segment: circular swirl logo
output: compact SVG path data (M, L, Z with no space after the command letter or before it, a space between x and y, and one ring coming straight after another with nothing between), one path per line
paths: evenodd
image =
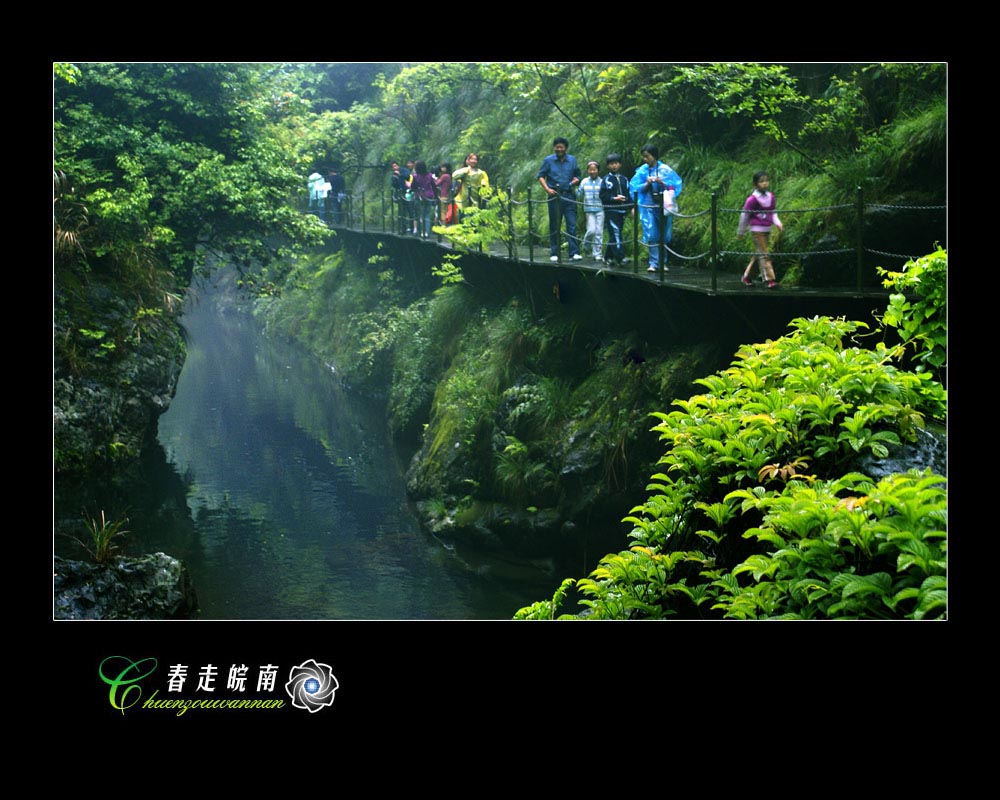
M307 710L313 713L332 704L334 700L334 694L339 685L329 665L319 663L311 659L291 669L290 676L285 688L292 701L293 706Z

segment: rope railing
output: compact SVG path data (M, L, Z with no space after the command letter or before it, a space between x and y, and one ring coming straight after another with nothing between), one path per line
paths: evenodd
M842 204L816 207L806 208L795 208L776 209L769 213L781 214L814 212L839 210L855 208L857 204L849 203ZM717 209L723 213L741 214L744 209L742 208L723 208Z
M711 271L712 291L717 289L717 273L722 259L752 256L752 250L728 250L718 246L719 220L726 215L739 216L745 209L717 207L717 194L712 192L710 208L690 213L634 202L612 206L604 205L605 219L609 209L625 212L620 233L626 256L622 264L631 263L633 272L638 272L640 261L653 246L678 261L706 263ZM521 251L528 249L528 262L536 262L534 248L547 246L556 253L550 259L562 265L564 247L576 254L587 243L606 254L610 245L608 224L601 225L599 244L587 236L585 203L574 195L558 194L539 199L531 197L530 190L524 199L515 198L512 188L501 211L507 215L507 232L500 237L510 258L518 258ZM444 243L444 237L432 229L442 225L442 202L438 199L414 198L409 200L382 190L375 201L366 193L343 196L332 211L328 204L325 222L333 227L345 227L365 232L375 229L404 236L418 236ZM947 210L947 205L865 204L859 186L855 202L803 208L780 208L772 213L789 216L808 213L854 212L855 218L855 246L795 251L774 251L767 254L773 259L855 254L857 266L856 288L862 288L865 254L905 260L919 259L920 254L906 255L872 248L863 242L863 223L865 214L873 211L896 210L921 212ZM711 248L698 254L685 254L669 246L673 236L665 236L672 217L680 221L694 220L707 215L711 216ZM657 226L660 242L643 240L638 210L651 208L661 211ZM575 224L572 233L566 229L563 207L568 203L574 207ZM514 209L526 211L515 226ZM663 282L666 269L659 269L659 280ZM558 203L550 216L548 204ZM538 214L539 205L547 206L545 212Z

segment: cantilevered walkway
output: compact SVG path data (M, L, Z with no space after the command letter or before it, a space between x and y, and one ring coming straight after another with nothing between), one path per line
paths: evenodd
M769 296L887 298L875 265L898 272L905 263L933 251L936 242L928 240L925 253L895 253L888 242L865 240L873 237L869 228L891 229L892 225L869 226L868 222L891 215L911 231L915 223L932 235L945 230L946 206L866 204L858 188L855 202L818 208L778 208L787 229L803 223L811 230L848 230L851 236L822 236L813 249L794 253L781 250L782 240L772 241L772 258L779 286L767 290L754 269L755 286L746 288L739 280L752 255L750 236L738 241L746 250L726 250L721 247L719 230L736 230L741 209L719 208L713 193L710 208L691 214L673 213L672 240L662 244L668 255L668 272L646 272L648 253L633 215L628 215L623 237L629 259L625 265L613 267L591 256L592 248L578 233L587 228L581 203L578 209L576 231L582 260L571 260L567 253L565 230L560 230L558 267L589 273L602 273L710 296ZM374 197L364 194L343 197L339 204L328 204L324 219L332 229L345 229L375 237L414 240L415 244L457 252L468 251L437 222L438 200L404 202L384 191ZM487 246L475 245L476 252L501 260L551 266L546 200L528 197L520 201L500 191L490 203L491 224L499 237ZM704 241L704 226L709 225L711 247L703 253L684 253L685 228L696 225L702 227L697 241ZM412 233L427 203L434 228L427 237ZM464 220L474 227L475 211Z

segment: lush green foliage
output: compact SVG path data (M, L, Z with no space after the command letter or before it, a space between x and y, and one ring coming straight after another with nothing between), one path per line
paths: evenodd
M223 64L53 64L54 90L53 240L54 270L55 374L62 404L73 404L81 395L74 387L79 381L94 381L110 398L89 430L106 429L107 447L96 447L99 458L136 456L138 448L120 441L142 438L142 432L123 429L142 422L128 407L147 387L136 391L135 385L153 372L149 365L174 359L181 345L175 321L182 295L196 268L224 261L247 272L247 285L265 293L272 286L250 274L288 255L293 248L320 244L330 232L299 208L312 165L303 161L296 141L309 109L301 94L309 84L301 70L283 65ZM71 433L74 423L64 428L72 439L57 443L56 468L84 467L96 456L93 447ZM64 409L63 419L78 419L81 409ZM84 443L89 452L75 452Z
M790 481L781 495L743 489L726 496L726 502L740 501L741 512L761 512L763 522L742 535L766 544L767 552L750 556L729 571L707 569L703 576L714 579L710 587L719 591L712 606L729 618L751 619L775 617L791 619L852 618L940 618L947 608L946 553L946 494L941 476L911 471L875 482L854 472L835 481ZM753 579L743 584L737 579L741 574Z
M903 113L915 113L942 100L947 71L944 64L788 64L723 63L692 65L661 63L558 63L498 62L490 63L427 63L411 65L377 83L383 94L368 106L383 111L383 123L369 143L366 164L387 163L388 158L420 155L430 162L444 159L459 164L467 152L476 151L493 184L523 192L532 185L539 160L551 151L551 139L558 134L569 137L578 156L601 159L609 151L624 153L626 174L638 164L640 145L651 139L660 143L663 154L680 144L672 159L683 163L683 149L693 145L717 150L746 142L759 133L817 165L828 166L831 156L843 154L885 135L885 123ZM369 113L356 108L362 121Z
M947 361L947 319L943 312L946 303L947 281L947 252L940 247L936 252L906 263L900 273L881 269L879 273L885 276L884 285L892 291L888 307L881 319L883 325L895 329L906 346L913 349L913 359L917 373L927 371L941 380ZM913 301L908 300L905 293L917 295Z
M914 439L925 418L943 411L945 390L926 373L903 372L892 363L903 353L880 343L870 350L846 345L844 340L864 326L838 318L795 319L792 333L777 340L740 348L731 367L696 382L709 391L674 403L680 410L653 415L661 421L654 429L669 447L649 488L653 493L627 517L634 543L627 551L607 555L589 577L576 581L587 616L600 619L660 618L669 616L745 618L934 618L944 614L946 553L944 477L930 473L895 475L877 482L851 468L862 454L883 458L903 442ZM559 597L520 610L519 618L553 618Z
M130 297L134 308L133 322L108 329L102 346L122 350L147 326L170 316L195 267L216 256L234 260L246 268L266 263L293 244L316 244L327 234L313 219L297 210L297 195L303 191L305 175L281 137L304 110L289 90L295 82L278 66L181 64L90 64L55 66L55 105L54 236L58 365L74 370L86 364L76 354L88 348L83 331L97 327L89 318L102 312L94 306L89 287L100 282L116 287L118 297Z
M648 412L662 407L686 367L668 354L650 354L642 368L627 357L637 344L622 338L581 348L571 322L536 319L525 307L474 300L462 280L461 260L449 255L435 272L444 286L433 297L416 297L382 255L362 267L338 255L295 258L291 247L321 243L329 232L302 211L307 173L339 163L352 193L384 191L390 158L458 163L475 150L495 190L485 208L470 210L462 224L439 230L462 250L525 244L528 206L516 200L538 190L534 176L555 135L568 136L580 161L620 151L630 175L647 140L686 178L681 212L708 209L713 192L733 223L719 232L719 247L735 250L736 215L754 170L767 166L783 209L827 206L858 185L871 203L943 196L947 110L943 64L805 64L537 63L512 62L390 65L55 64L54 224L57 375L93 378L166 330L194 268L220 260L236 264L273 323L310 341L362 390L388 386L392 429L412 429L427 418L424 484L435 498L454 495L532 508L562 500L566 469L597 468L603 492L626 487L643 461L636 445ZM945 549L938 477L910 476L876 482L850 475L858 454L883 455L913 436L925 417L944 418L945 323L943 313L946 255L941 251L886 275L894 294L882 321L903 343L862 350L843 344L858 325L836 320L797 320L791 337L741 349L733 368L700 381L709 392L684 401L655 428L670 446L648 501L632 512L634 548L606 558L593 575L575 584L592 616L938 616ZM854 213L821 210L786 214L782 248L807 251L820 239L853 236ZM707 251L713 235L708 216L677 220L675 239L685 253ZM570 586L565 582L553 598L523 616L554 617ZM444 455L467 467L460 487L445 476ZM91 301L108 286L117 294L114 309ZM813 527L799 526L801 508L819 508ZM914 521L905 534L891 529L903 515ZM896 367L904 352L916 367L912 374ZM900 511L910 500L927 513Z
M277 251L270 237L313 243L322 238L314 220L297 212L295 197L304 191L306 166L294 162L295 152L283 146L282 135L306 109L291 91L296 83L281 66L208 64L90 64L76 68L74 83L57 81L55 103L56 169L68 176L90 211L88 263L121 254L141 241L175 272L188 275L197 259L219 251L246 262L271 260Z
M446 226L435 226L433 230L461 248L470 251L489 250L491 244L498 242L509 244L511 238L509 234L508 207L509 200L507 192L491 188L483 191L482 195L484 202L482 208L472 207L464 209L461 222Z

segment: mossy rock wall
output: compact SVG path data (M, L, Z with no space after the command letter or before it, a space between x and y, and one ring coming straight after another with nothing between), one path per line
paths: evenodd
M181 329L174 318L165 315L137 321L133 303L124 297L118 287L93 279L89 285L76 288L71 297L58 296L54 318L55 358L53 404L54 467L62 475L101 468L119 470L135 468L144 447L155 438L156 423L171 401L184 360L185 348ZM73 324L64 306L69 301L88 310L85 319L77 315Z
M689 397L694 380L725 366L740 343L783 335L791 316L820 312L808 298L792 309L787 300L708 297L618 275L500 260L476 253L461 256L462 284L441 288L431 269L443 259L440 247L415 240L345 234L292 273L281 296L258 306L270 329L296 336L334 365L348 384L385 404L388 427L408 453L407 488L426 526L437 533L528 556L570 552L595 537L619 542L626 532L620 519L641 499L663 449L653 434L651 412L669 410L674 398Z

